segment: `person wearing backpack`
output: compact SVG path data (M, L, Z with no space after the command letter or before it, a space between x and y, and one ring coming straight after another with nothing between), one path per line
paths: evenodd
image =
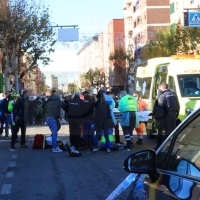
M59 128L60 130L60 123L59 119L61 118L61 108L65 108L66 106L66 104L62 102L60 97L57 93L56 95L56 90L52 90L52 94L51 95L48 99L45 105L44 106L44 115L46 119L46 122L50 129L52 133L52 151L53 153L57 153L64 152L58 147L57 143L58 133Z

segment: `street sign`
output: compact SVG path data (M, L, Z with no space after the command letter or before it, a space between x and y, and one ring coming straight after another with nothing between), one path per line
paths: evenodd
M189 16L188 14L189 27L200 27L200 12L188 12Z

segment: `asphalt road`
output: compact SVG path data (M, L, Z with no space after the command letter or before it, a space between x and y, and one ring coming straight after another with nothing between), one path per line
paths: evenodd
M59 153L52 153L50 149L38 150L32 149L34 135L39 133L47 135L51 134L47 126L41 127L29 127L27 130L27 144L30 148L24 149L19 148L19 144L16 144L16 151L10 151L10 142L8 141L0 140L0 174L0 200L41 200L45 199L54 200L104 200L128 175L128 173L123 171L123 162L126 157L136 150L147 148L151 148L155 146L155 140L150 140L145 137L143 145L139 146L135 144L133 148L130 152L122 151L111 152L111 154L107 154L106 152L99 152L95 155L88 151L82 151L82 157L75 158L71 158L67 152ZM68 141L68 125L63 125L59 135L61 139ZM130 189L128 189L118 197L119 200L125 199ZM136 141L136 136L134 136L134 141Z

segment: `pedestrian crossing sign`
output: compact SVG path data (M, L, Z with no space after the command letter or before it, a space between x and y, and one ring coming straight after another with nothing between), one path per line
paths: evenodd
M189 26L192 27L196 27L200 26L200 12L189 12L188 15L189 13L188 19L189 17Z

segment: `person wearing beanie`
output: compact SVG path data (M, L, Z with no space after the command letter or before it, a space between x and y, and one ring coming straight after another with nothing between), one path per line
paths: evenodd
M125 146L121 146L121 149L124 150L130 151L130 149L132 146L132 139L133 131L136 125L137 120L136 119L136 113L138 110L138 106L137 99L134 97L128 94L126 94L128 93L124 90L120 92L120 98L118 109L122 114L122 116L120 122L126 142L126 144Z

